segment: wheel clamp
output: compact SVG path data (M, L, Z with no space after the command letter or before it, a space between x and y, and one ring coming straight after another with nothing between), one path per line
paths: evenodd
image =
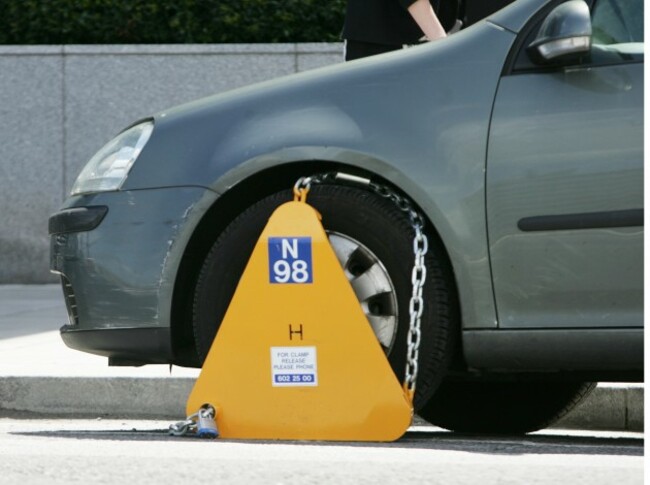
M412 393L398 382L338 261L320 221L320 214L306 202L308 188L294 188L295 199L281 206L272 214L255 247L187 403L187 415L193 415L210 405L214 408L220 436L224 438L255 439L380 441L394 441L404 434L412 420Z

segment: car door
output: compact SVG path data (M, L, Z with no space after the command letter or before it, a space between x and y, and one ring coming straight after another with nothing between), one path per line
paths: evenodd
M643 0L595 0L590 3L593 33L591 55L566 65L548 67L535 65L526 49L534 38L544 17L538 18L523 32L500 81L495 100L489 138L486 181L486 197L490 255L499 326L503 328L614 328L643 326Z

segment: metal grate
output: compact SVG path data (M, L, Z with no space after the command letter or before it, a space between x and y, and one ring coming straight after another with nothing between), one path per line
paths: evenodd
M61 275L62 286L69 319L70 325L73 326L77 326L79 322L77 303L74 291L72 286L69 280L65 276Z

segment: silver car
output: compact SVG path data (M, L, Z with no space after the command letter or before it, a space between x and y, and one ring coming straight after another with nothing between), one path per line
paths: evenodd
M50 219L51 270L60 274L71 321L60 330L68 347L107 356L111 365L162 363L200 367L213 340L253 246L272 210L291 197L291 188L300 176L317 176L308 200L321 212L331 243L399 380L404 375L411 310L414 221L406 207L422 215L428 241L415 410L428 421L450 429L477 432L525 432L549 425L589 392L598 380L639 381L643 380L643 0L518 0L504 9L442 41L285 78L198 101L157 114L126 129L94 156L79 176L62 209Z

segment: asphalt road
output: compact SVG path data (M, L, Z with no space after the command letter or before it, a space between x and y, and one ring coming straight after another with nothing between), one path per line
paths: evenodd
M643 433L574 432L558 430L541 432L523 437L481 437L454 434L430 427L415 427L396 443L346 443L207 441L191 437L180 438L167 436L168 421L31 420L0 418L0 484L22 485L41 484L185 484L202 483L235 484L401 484L423 483L430 484L561 484L618 485L643 483Z

